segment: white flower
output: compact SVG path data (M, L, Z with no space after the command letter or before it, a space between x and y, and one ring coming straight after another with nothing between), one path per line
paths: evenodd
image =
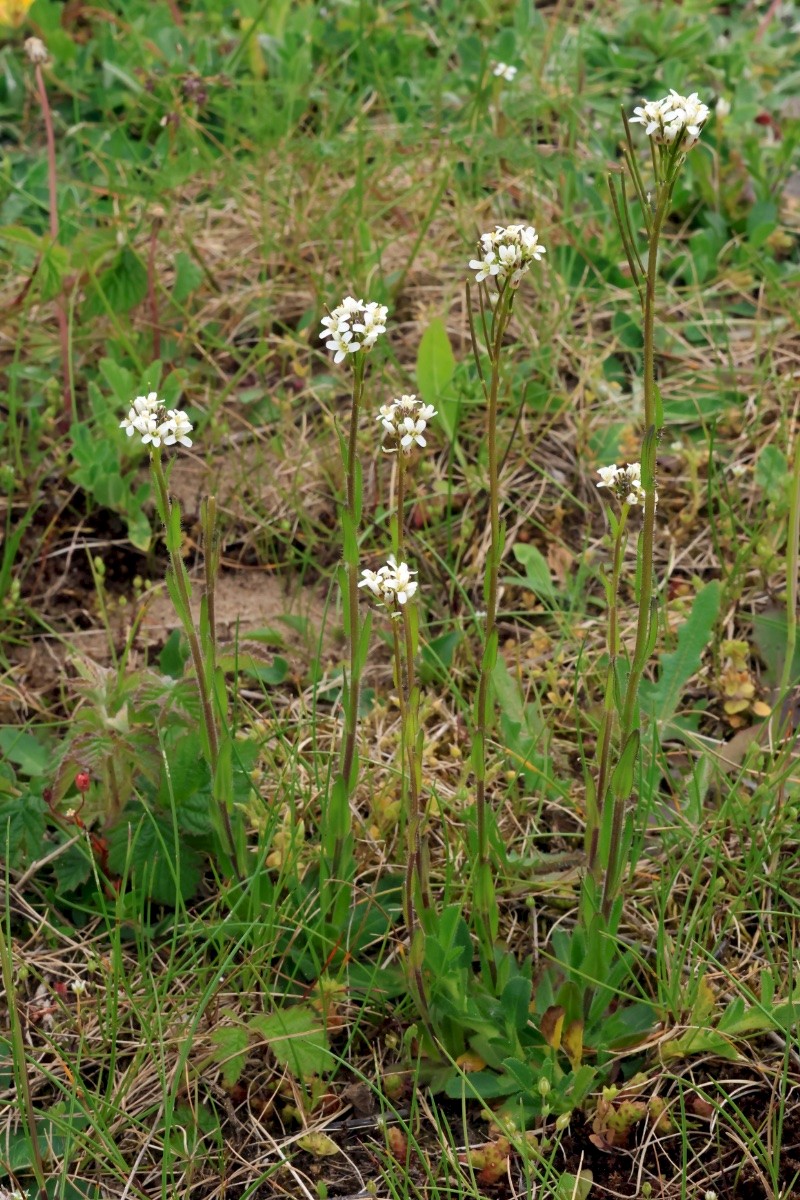
M635 108L630 122L644 125L646 134L658 144L667 145L679 143L682 150L687 151L694 146L709 115L709 108L700 101L697 92L685 97L670 88L670 94L657 101L644 101L643 106Z
M512 82L516 76L518 68L512 65L509 65L502 62L498 62L493 69L493 75L496 77L501 77L508 82Z
M339 363L349 354L371 350L380 335L386 331L387 307L376 302L365 302L348 295L332 312L321 319L322 329L320 337L326 340L326 348L334 352L334 362Z
M83 995L88 990L88 985L86 981L81 979L74 979L69 986L74 995Z
M163 439L165 445L172 445L178 443L188 447L192 446L192 441L187 435L192 431L193 427L186 414L181 410L168 410L167 419L163 422L161 427L166 434Z
M415 444L424 448L427 444L424 435L428 422L438 413L431 405L422 403L413 395L404 394L387 405L381 406L377 418L381 423L384 430L396 443L395 445L384 445L382 449L392 453L401 448L404 454L410 454Z
M150 444L157 449L161 444L172 445L178 442L185 446L191 446L192 442L188 435L194 428L183 410L167 410L154 391L146 396L136 397L127 416L120 424L120 428L124 429L129 437L136 433L141 436L142 444Z
M0 1200L28 1200L29 1194L27 1190L23 1192L19 1189L15 1189L8 1191L0 1187Z
M540 261L546 250L540 243L534 227L518 225L496 226L494 232L485 233L480 236L480 249L484 258L470 260L469 267L476 272L476 281L480 282L489 277L496 277L499 285L509 281L512 287L516 288L533 261Z
M641 463L629 463L624 467L618 467L614 465L597 469L601 478L596 487L601 488L607 488L613 491L617 499L631 506L643 504L646 494L641 482Z
M413 597L418 587L417 582L411 579L411 575L417 573L411 571L405 562L397 563L394 555L390 555L386 564L376 571L363 570L359 587L366 587L391 610L397 604L404 605Z
M730 114L731 108L730 101L723 97L719 97L716 103L715 112L716 117L721 120L725 118Z
M613 465L597 469L602 481L595 485L599 488L613 488L618 473L618 469L616 465Z

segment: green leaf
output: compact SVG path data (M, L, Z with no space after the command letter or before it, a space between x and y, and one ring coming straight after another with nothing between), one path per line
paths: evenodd
M184 671L184 666L190 654L189 646L183 637L181 630L176 628L170 634L159 655L159 667L161 672L176 680L182 678Z
M746 229L748 242L751 247L756 248L761 247L777 226L778 216L777 205L772 201L761 201L754 204L747 216Z
M5 759L14 764L19 773L29 778L39 777L47 772L52 766L52 752L34 736L13 726L0 727L0 749Z
M441 318L435 318L428 326L419 344L416 368L417 385L419 393L426 404L432 404L437 408L440 421L450 441L454 441L459 416L460 404L458 400L444 394L456 370L456 362L444 323Z
M454 630L432 639L422 645L419 675L423 684L427 684L433 681L445 678L451 669L455 650L463 638L463 630Z
M247 1050L250 1038L247 1028L236 1025L228 1025L215 1028L209 1037L215 1048L213 1058L220 1065L223 1085L229 1089L237 1083L243 1072L247 1058Z
M593 1182L592 1172L588 1170L581 1170L578 1176L567 1172L561 1174L556 1184L552 1200L587 1200L590 1194Z
M763 448L759 454L755 472L755 480L768 498L778 500L783 499L790 472L786 456L780 448L769 444Z
M181 305L200 285L204 278L204 271L185 251L179 251L175 258L175 277L172 290L173 299Z
M678 642L676 651L661 656L661 667L657 683L641 682L640 695L643 708L664 727L671 721L679 704L682 691L688 682L699 669L703 652L707 646L719 614L721 595L720 584L715 580L706 585L697 593L689 616L678 632Z
M92 873L92 864L88 847L75 844L58 856L53 862L53 868L58 887L58 891L62 894L76 891L80 887L88 880Z
M522 584L537 595L549 599L556 595L547 561L538 549L530 543L520 543L513 546L514 556L526 572L524 580L514 579L508 581L518 584Z
M83 315L89 318L105 314L108 308L116 314L126 313L143 301L147 293L147 271L141 259L129 246L124 246L116 257L112 265L98 278L94 287L90 288Z
M49 809L42 798L31 793L18 796L8 796L0 801L0 857L4 858L8 853L10 862L15 865L25 861L32 861L42 853L46 823L45 814Z
M137 887L158 903L175 906L179 897L187 900L196 893L201 877L201 855L184 842L176 846L172 819L158 814L144 813L138 823L124 819L110 832L108 862L111 871L121 875L128 871Z
M330 1051L327 1035L318 1014L306 1005L299 1005L276 1011L268 1015L258 1015L250 1021L249 1026L265 1040L278 1063L301 1079L329 1074L337 1067L336 1058Z
M787 647L787 612L776 609L770 609L760 613L754 614L752 619L753 629L753 639L758 649L759 654L766 666L765 681L771 684L776 684L780 681ZM793 683L800 679L800 646L796 646L789 681Z

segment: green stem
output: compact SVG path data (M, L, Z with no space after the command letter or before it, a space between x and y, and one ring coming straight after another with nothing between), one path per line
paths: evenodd
M658 182L656 206L649 232L647 271L643 315L644 361L644 437L642 447L642 477L646 489L640 548L640 581L636 637L621 715L619 747L622 754L638 720L639 689L651 644L652 623L654 619L653 587L656 496L655 477L656 443L661 431L656 428L657 403L656 399L654 326L659 243L661 230L667 213L671 192L670 176ZM606 866L601 913L608 919L615 898L625 810L629 796L614 796L609 858ZM598 803L602 804L603 798L598 796ZM648 469L648 462L652 467L652 474Z
M599 825L603 810L610 775L612 740L616 697L615 693L616 665L619 652L619 588L623 551L626 542L625 531L629 507L624 503L615 533L611 581L608 592L609 612L607 647L608 663L604 696L603 712L598 751L598 771L596 784L594 810L587 824L586 841L589 869L598 881L601 864L598 859Z
M20 1102L24 1111L30 1141L31 1163L42 1200L47 1197L45 1171L43 1157L39 1141L29 1077L27 1057L14 984L10 937L8 942L0 920L0 961L13 1051L12 1062Z
M480 936L486 951L491 949L493 897L491 883L488 838L486 788L486 744L491 724L490 681L494 663L487 649L496 630L499 572L501 549L501 528L499 508L499 467L497 445L497 418L500 377L500 356L503 336L509 318L513 294L507 285L499 297L494 315L490 350L491 368L488 396L487 423L490 523L490 546L485 581L486 611L484 645L476 705L476 752L472 755L476 786L476 815L478 887L476 898L476 916Z
M348 802L355 788L356 780L352 778L356 749L360 687L358 598L358 561L348 561L345 555L345 567L347 582L347 593L345 600L348 607L349 651L349 698L345 713L341 765L341 777ZM358 482L358 431L361 405L363 396L364 356L360 352L355 356L351 414L347 453L347 513L353 534L357 539L361 505ZM339 835L336 840L331 865L333 879L339 879L343 866L345 835Z
M795 450L789 500L789 523L787 553L787 621L785 658L781 678L778 704L782 703L792 683L792 672L797 641L798 570L800 563L800 432L795 438Z
M159 496L161 513L166 529L166 538L172 573L179 599L179 613L189 645L200 697L210 769L216 792L216 777L219 758L219 738L208 674L205 670L200 644L191 611L190 598L185 575L185 567L171 535L171 517L173 509L161 460L160 449L151 454L151 465ZM226 801L217 797L217 804L223 825L234 870L241 882L242 878L237 865L236 844Z

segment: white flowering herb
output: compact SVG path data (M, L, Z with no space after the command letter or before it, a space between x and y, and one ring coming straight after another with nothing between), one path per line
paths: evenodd
M368 588L376 598L387 606L390 610L394 610L396 605L404 606L417 592L418 583L410 577L417 573L410 570L407 563L402 561L398 563L394 555L390 555L385 565L374 571L368 569L362 571L362 579L357 586Z
M644 101L643 105L636 108L629 122L643 124L647 135L660 145L679 146L682 151L688 151L696 144L709 115L709 108L700 101L696 92L684 97L671 88L669 95L657 101Z
M599 469L600 481L596 485L599 489L606 488L613 491L618 500L632 506L644 503L646 493L641 482L641 463L630 463L623 467L613 465Z
M480 283L490 277L500 286L509 281L512 288L517 288L522 278L534 261L540 261L546 250L540 243L535 228L521 225L511 225L506 227L496 226L495 231L482 234L478 246L483 258L470 260L469 267L476 272L476 281Z
M82 979L78 978L71 981L70 988L74 995L82 995L86 993L88 988L87 982Z
M120 428L124 429L129 437L138 432L144 445L150 444L155 450L162 445L169 446L178 443L187 447L193 444L188 435L194 428L183 410L167 409L156 393L151 391L148 395L135 398L127 416L120 424Z
M388 308L376 302L368 302L348 296L327 316L322 318L320 338L326 341L326 348L334 353L334 362L339 363L351 354L371 349L381 334L385 333Z
M493 75L503 79L507 82L512 82L516 76L518 68L512 65L507 64L503 62L497 62L493 69Z
M414 395L405 394L386 405L382 405L376 419L380 422L390 444L383 444L383 450L394 454L399 448L406 456L411 453L415 445L425 449L427 442L424 436L428 423L437 413L433 406L422 402Z

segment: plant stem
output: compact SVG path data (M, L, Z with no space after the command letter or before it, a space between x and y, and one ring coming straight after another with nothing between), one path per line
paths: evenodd
M616 667L619 650L619 587L623 550L626 542L625 531L629 506L624 504L615 531L611 582L607 594L609 609L607 649L608 663L604 694L603 715L599 740L598 765L594 809L591 819L587 824L586 841L589 869L598 880L600 864L598 860L599 826L610 775L612 740L616 694Z
M487 424L488 480L490 517L490 545L485 577L484 591L486 607L484 644L475 712L476 736L473 751L473 766L476 784L477 885L475 906L478 931L485 950L491 950L493 917L496 913L489 854L486 792L486 743L491 725L490 681L496 658L496 624L500 557L502 553L502 534L499 510L499 468L496 431L500 374L500 355L503 337L510 314L513 293L507 285L499 297L494 315L490 348L491 370L488 392ZM488 961L494 962L491 953Z
M49 225L51 241L54 245L58 242L59 230L57 183L54 127L41 64L36 62L35 75L37 89L45 126L47 151L49 205ZM62 367L62 393L63 411L60 423L65 430L69 427L72 416L72 397L69 334L67 311L63 290L60 290L54 301L59 333Z
M656 395L654 326L659 242L672 191L670 177L666 176L658 183L656 208L648 232L648 254L643 313L644 365L644 435L641 454L642 476L646 491L640 547L640 582L636 638L621 714L619 744L621 755L638 722L639 688L650 649L655 617L653 587L656 497L655 476L657 440L662 430L656 426L658 406ZM629 796L615 794L609 850L603 889L602 912L606 920L610 914L618 884L624 817ZM597 805L601 812L606 796L597 794Z
M13 1050L12 1061L17 1089L26 1120L30 1142L31 1163L38 1187L41 1200L47 1197L44 1161L39 1142L28 1069L27 1057L14 984L10 937L7 942L2 920L0 922L0 969L2 973L10 1031L10 1038Z
M192 615L184 564L171 533L173 507L169 494L160 454L158 450L151 455L151 464L158 491L162 516L165 524L172 575L178 595L180 609L179 613L188 641L199 692L212 782L216 793L216 777L219 758L219 738L213 703L213 674L209 675L205 668L199 640ZM227 804L224 799L217 798L217 804L228 843L228 849L236 876L242 881L238 866L235 841ZM208 547L207 552L212 553L212 548Z
M785 658L781 677L778 704L782 703L793 681L792 674L797 641L798 572L800 565L800 432L795 435L794 459L789 499L789 524L787 550L787 617Z
M345 544L344 562L347 581L347 594L345 598L348 614L349 666L350 670L348 700L344 716L344 725L340 772L347 804L355 788L354 768L356 749L360 687L358 592L357 538L361 515L360 480L357 446L360 410L363 396L364 356L360 353L355 355L351 413L346 465L347 485L347 518L350 534L355 543L352 553ZM331 862L332 878L339 879L342 868L346 835L340 834L336 839Z

